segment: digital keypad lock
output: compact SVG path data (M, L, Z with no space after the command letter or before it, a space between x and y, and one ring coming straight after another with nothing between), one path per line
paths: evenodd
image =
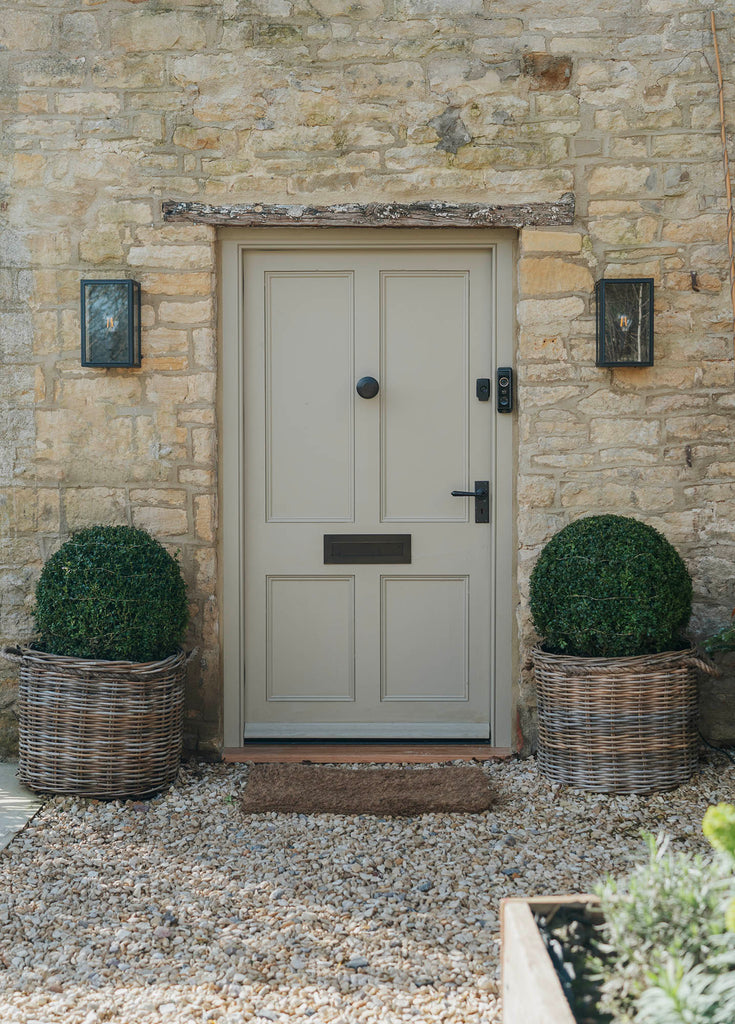
M499 367L496 372L496 399L497 411L500 413L511 413L513 406L513 371L511 367Z

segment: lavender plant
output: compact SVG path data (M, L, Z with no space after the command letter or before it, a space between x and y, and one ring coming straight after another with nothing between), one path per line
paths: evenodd
M621 1024L733 1024L735 1017L735 806L722 804L708 810L702 828L717 853L709 858L671 853L666 837L647 837L650 858L621 883L609 878L599 890L605 921L604 957L597 964L603 976L599 1009Z

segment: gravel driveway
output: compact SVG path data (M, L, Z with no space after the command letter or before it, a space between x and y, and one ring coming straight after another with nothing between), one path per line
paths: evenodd
M608 870L619 871L644 855L639 830L669 831L677 848L707 849L699 828L706 805L735 796L735 766L721 754L708 752L693 783L655 797L611 797L576 793L544 782L531 759L485 766L498 799L496 810L480 815L425 815L411 820L268 814L245 817L237 805L248 767L189 764L169 792L149 802L105 803L65 797L52 799L0 857L0 940L0 1022L30 1024L150 1024L154 1022L239 1024L250 1020L330 1022L498 1022L498 902L505 895L589 890Z

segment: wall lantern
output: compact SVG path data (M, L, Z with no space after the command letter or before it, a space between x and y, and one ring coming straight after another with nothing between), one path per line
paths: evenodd
M653 366L653 320L653 278L636 279L603 279L596 282L597 323L596 342L596 366Z
M138 282L131 280L107 280L81 280L81 366L100 367L139 367L141 362L140 321L141 286Z

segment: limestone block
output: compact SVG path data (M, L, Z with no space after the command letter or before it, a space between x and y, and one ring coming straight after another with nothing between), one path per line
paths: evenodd
M583 392L582 388L574 386L554 384L550 387L536 386L529 387L523 386L519 394L519 400L526 409L537 409L552 406L559 406L569 399L573 399Z
M629 248L647 245L653 241L659 228L659 224L656 218L651 216L644 216L638 218L621 216L593 220L590 224L590 233L602 241L608 243Z
M557 334L546 333L536 330L523 328L519 332L518 349L520 357L524 364L529 360L542 360L546 363L553 361L564 361L568 359L564 338ZM529 368L524 365L523 370L522 380L527 381L531 379L526 372ZM543 374L541 379L546 379Z
M527 256L520 261L520 289L522 294L530 296L541 295L554 295L567 292L578 292L591 293L594 289L594 280L589 270L585 267L565 259L550 257L536 258Z
M144 331L142 335L142 349L144 357L159 357L163 355L184 354L188 353L188 332L184 329L177 329L165 327L156 327Z
M112 19L110 31L112 46L135 52L156 52L174 49L197 52L206 46L206 33L203 21L194 15L183 11L154 13L141 10Z
M695 439L701 439L711 436L719 436L726 437L731 434L733 423L732 418L720 415L700 415L694 416L677 416L667 417L665 421L666 434L668 438Z
M216 533L215 508L215 501L212 495L207 494L194 497L194 514L195 534L198 539L209 542L214 542Z
M711 214L703 214L679 223L674 222L665 224L662 231L662 237L666 240L687 243L699 241L723 241L726 234L726 219L723 215Z
M195 589L203 594L213 594L216 588L217 572L217 560L216 553L213 548L197 548L194 555L195 581Z
M119 113L122 108L120 99L116 94L109 92L77 91L70 93L58 93L56 99L56 106L59 113L64 114L83 114L87 116L98 114L108 116Z
M51 15L38 11L5 9L0 24L0 50L21 52L29 51L50 50L52 43L53 24Z
M201 427L192 429L192 455L194 463L207 464L213 464L215 456L215 432L210 428Z
M523 253L540 252L566 253L575 254L581 252L582 244L582 237L580 233L571 231L570 232L540 228L523 228L520 233L521 249Z
M60 50L68 50L72 53L90 49L97 49L101 46L96 16L92 13L76 12L62 16L61 20L60 43Z
M577 403L577 408L584 413L599 416L639 415L644 409L644 398L636 394L624 394L609 388L598 388ZM649 404L645 402L645 411L650 415L654 410Z
M18 533L33 533L37 532L57 534L60 529L60 500L59 491L54 488L13 488L15 527Z
M183 425L186 424L190 425L194 424L214 426L216 422L215 410L211 407L204 407L187 405L178 411L177 418L178 423Z
M419 99L425 96L425 77L422 65L417 62L401 61L386 65L369 63L362 63L349 66L345 69L344 78L352 96L359 100L366 100L372 103L388 100L399 99L404 102L409 99Z
M606 194L611 195L637 194L644 190L648 179L651 173L651 168L647 166L615 166L605 165L594 167L588 179L587 184L590 195Z
M13 155L13 175L20 188L27 188L32 185L43 186L47 162L46 157L42 154L20 152Z
M393 6L396 16L414 19L435 16L444 16L447 11L446 0L394 0ZM451 10L454 17L472 14L480 15L484 14L482 0L452 0L452 6Z
M142 395L141 380L119 374L114 376L87 370L88 376L73 378L65 378L57 380L55 397L58 408L76 411L79 416L86 416L86 408L94 408L98 413L102 413L102 407L124 408L139 405Z
M130 489L130 502L136 505L152 505L156 506L186 508L187 502L187 491L182 488L161 488Z
M135 527L145 529L156 537L174 537L187 535L189 531L187 510L164 507L146 507L132 508L132 522Z
M165 245L157 245L131 246L127 257L129 265L137 267L161 268L170 271L181 269L206 269L211 270L213 266L213 259L210 246L205 244L197 245Z
M124 252L119 228L115 226L104 227L96 226L84 231L80 237L79 246L79 253L82 260L95 265L110 262L119 263L123 258Z
M556 91L569 88L573 67L572 59L568 56L552 55L543 52L526 52L522 54L522 71L530 80L529 89L534 90Z
M597 417L590 420L590 437L592 442L596 444L613 446L626 443L632 446L658 444L661 434L661 426L657 420L647 420L640 418L630 419L622 417L607 418Z
M152 227L148 223L135 226L135 241L142 244L151 245L159 243L163 244L204 242L210 244L214 242L215 230L211 225L182 223L166 223L160 226Z
M517 535L519 544L523 546L532 546L544 544L566 524L565 516L557 513L540 512L530 509L519 507L517 519Z
M66 526L70 531L93 525L127 525L128 519L126 494L124 488L108 487L68 487L62 489L62 502Z
M529 508L551 507L556 503L556 492L557 488L556 481L552 478L541 476L523 476L519 478L517 499L520 507Z
M177 477L180 483L193 486L206 488L214 486L216 481L215 472L211 469L184 467L179 467L177 471Z
M182 324L199 324L213 321L214 314L213 301L210 299L194 301L162 301L158 308L158 322Z
M600 462L605 465L633 466L637 465L658 466L659 456L657 452L643 450L639 448L628 448L617 447L606 449L599 449L598 454Z
M26 361L30 357L33 346L32 322L30 316L24 312L0 312L0 361L5 362Z
M237 134L232 130L213 127L199 128L188 126L181 126L175 129L173 136L173 144L191 150L220 150L224 152L234 152L237 147Z
M142 291L149 295L180 296L195 296L210 295L214 292L213 278L211 274L203 272L185 272L175 273L155 272L140 274L140 280Z
M517 313L519 324L525 326L548 325L552 333L560 324L564 324L581 316L585 311L586 306L583 299L576 297L539 300L537 299L524 299L519 302Z

